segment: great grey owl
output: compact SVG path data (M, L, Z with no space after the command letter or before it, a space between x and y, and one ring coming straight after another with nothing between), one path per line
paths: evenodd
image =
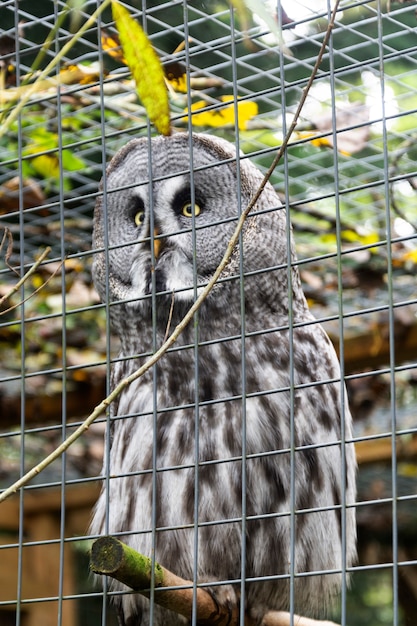
M349 567L355 557L355 462L349 414L337 357L326 334L310 313L301 286L285 212L273 188L268 183L244 225L242 235L221 278L191 323L159 363L123 391L111 407L111 450L103 471L111 476L96 505L90 532L94 535L113 534L183 578L203 582L228 581L229 585L208 587L214 598L227 597L231 603L244 602L246 614L258 624L267 610L287 610L292 586L295 611L303 614L319 611L340 584L343 568ZM93 247L97 249L93 269L94 282L103 302L109 302L111 324L121 341L120 355L113 365L111 386L135 370L156 350L187 311L222 259L240 212L247 205L262 179L260 171L229 142L202 134L176 134L171 137L132 140L112 159L95 209ZM149 624L149 600L134 593L114 597L122 625ZM156 605L152 614L157 626L184 624L186 619ZM111 590L127 589L113 580ZM251 581L241 587L242 575Z

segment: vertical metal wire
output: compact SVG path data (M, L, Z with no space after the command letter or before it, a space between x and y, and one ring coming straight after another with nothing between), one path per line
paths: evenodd
M340 412L340 428L341 434L340 449L341 453L340 478L340 485L346 485L346 438L345 431L346 409L346 394L344 380L345 369L344 362L345 353L344 338L344 319L343 314L344 308L342 282L342 257L341 243L342 239L339 168L337 124L336 97L337 92L335 68L335 57L336 51L334 47L333 30L329 39L329 77L331 93L331 111L333 146L334 197L335 205L336 229L337 294L340 377L340 397L341 401ZM341 488L341 577L342 581L341 592L341 626L345 626L346 622L347 571L346 554L347 541L346 532L346 490ZM331 2L328 0L328 21L332 13Z
M243 235L241 231L239 238L239 261L241 332L241 418L241 455L242 459L241 478L241 560L240 603L240 624L244 624L245 620L246 547L247 525L247 399L246 370L246 332L245 299L244 256ZM231 34L231 51L234 112L234 122L236 150L236 169L237 191L236 198L239 217L243 208L242 203L242 197L240 163L240 146L239 133L238 82L235 19L235 9L231 6L230 18Z
M155 363L152 367L152 380L153 410L152 414L153 424L152 459L152 492L151 515L152 548L151 557L151 580L149 602L150 600L150 614L149 621L152 626L154 618L155 594L155 577L157 518L157 503L158 499L157 470L158 413L157 372L159 364ZM148 119L147 125L148 147L148 160L149 166L148 170L149 180L148 194L150 222L150 235L151 261L153 268L155 263L155 256L153 243L154 223L152 155L151 127ZM152 306L152 349L154 353L157 349L156 291L157 292L155 272L151 274L152 286L151 298ZM143 10L143 25L146 29L146 0L143 0L142 4Z
M109 238L107 196L107 177L106 173L107 151L107 142L106 115L104 97L104 75L102 70L99 74L99 102L101 138L100 146L101 152L101 163L102 207L103 217L102 221L105 268L104 278L105 284L105 292L108 296L103 304L106 313L105 317L106 375L106 397L110 392L111 370L111 342L110 309ZM111 464L110 457L110 446L111 442L110 431L110 408L106 412L106 424L103 457L103 486L105 490L105 535L109 534L110 509L109 505ZM108 602L108 583L107 578L103 576L102 583L103 588L101 622L103 626L107 624ZM100 18L97 22L98 52L100 67L104 67L102 40L102 24ZM98 7L101 0L97 0Z
M152 385L153 407L152 415L153 425L152 458L152 486L151 509L151 531L152 537L151 560L151 573L149 603L150 603L149 622L150 626L154 623L155 603L155 574L156 552L157 528L157 515L158 493L157 475L158 468L157 464L158 456L158 400L157 377L159 364L155 363L152 367ZM151 263L153 268L155 265L154 236L154 211L153 192L152 141L151 142L152 130L149 119L147 119L146 133L148 140L148 177L149 227L150 246L151 252ZM152 321L152 349L154 353L157 349L157 305L156 301L157 293L156 279L155 272L151 272L151 299ZM146 33L147 28L147 7L146 0L142 0L142 27Z
M25 316L25 286L23 284L20 290L21 302L21 323L20 327L21 361L20 371L21 377L20 403L21 407L20 412L20 435L21 439L20 460L20 472L22 477L25 471L25 415L26 381L25 375L26 363ZM23 178L23 164L22 159L23 137L22 115L20 113L17 120L18 126L18 157L19 187L19 225L20 247L20 270L22 277L25 272L25 242L24 219ZM24 515L24 489L21 489L19 493L18 567L17 576L16 621L16 626L21 626L23 570ZM16 68L20 68L19 16L16 4L14 15ZM16 83L19 87L20 81L19 70L16 73Z
M157 464L158 404L157 381L157 371L160 364L156 363L152 366L152 382L153 410L152 414L153 424L152 459L152 492L151 515L152 548L151 557L151 580L149 602L150 600L150 613L149 622L153 625L154 618L155 596L155 574L156 550L157 528L157 507L158 497L157 472L158 468ZM152 153L151 130L149 119L147 125L148 149L148 160L149 166L148 170L149 180L148 192L150 223L150 235L151 261L153 268L155 263L155 257L153 241L154 231L153 177L152 166ZM152 312L152 349L154 353L157 349L156 291L157 292L155 272L152 272L151 278L152 282L151 302ZM146 30L146 0L143 0L142 4L143 10L143 26Z
M295 467L296 463L295 440L295 407L294 403L295 387L294 354L294 328L292 279L293 263L291 256L291 230L289 196L285 193L285 209L287 218L286 227L287 271L288 321L289 351L289 397L290 443L290 492L289 496L290 538L289 563L289 596L290 626L294 626L295 602L295 579L296 571L295 567L296 553L296 518ZM286 115L285 68L283 51L279 47L279 58L281 83L280 87L281 105L282 135L286 136L287 130ZM283 155L284 180L285 190L289 190L289 162L287 149ZM282 22L282 15L280 1L277 8L278 22L280 27Z
M387 135L387 120L385 107L386 99L384 61L383 28L382 1L378 0L377 5L378 47L379 55L378 64L382 113L382 131L384 164L383 168L384 176L386 237L387 243L387 280L388 302L389 351L390 387L391 433L391 481L392 503L392 576L393 598L393 626L399 626L398 580L398 512L397 499L398 495L397 476L397 445L396 441L397 421L395 367L394 318L394 306L392 248L392 241L391 218L389 185L390 175Z
M194 340L193 348L194 356L194 470L193 540L193 604L191 620L192 626L197 626L197 596L199 548L199 501L200 497L199 488L200 433L199 376L199 312L197 311L193 317ZM195 205L194 171L193 162L193 129L191 116L189 116L188 125L189 139L188 143L190 170L191 207ZM193 294L194 300L198 297L196 241L196 228L195 215L193 211L191 224L192 230L193 268ZM183 5L184 40L185 46L185 58L186 68L190 67L190 49L189 18L188 3L184 0ZM186 71L187 97L187 108L191 112L191 91L190 74Z
M67 381L67 360L66 356L67 348L66 319L67 307L66 294L66 271L64 259L66 255L65 248L65 208L63 200L64 178L62 133L58 131L58 143L56 155L59 163L59 203L61 260L63 261L61 271L61 297L62 307L61 346L62 388L61 392L62 402L61 411L62 427L62 441L66 439L67 399L66 393ZM58 605L57 626L62 623L63 609L63 601L65 553L65 522L66 518L65 503L66 481L66 451L61 455L61 501L60 522L59 555ZM62 129L61 92L58 88L56 103L56 116L58 129ZM59 28L55 36L56 53L59 53ZM58 6L54 4L54 18L56 24L59 19ZM60 63L56 67L56 75L59 79Z

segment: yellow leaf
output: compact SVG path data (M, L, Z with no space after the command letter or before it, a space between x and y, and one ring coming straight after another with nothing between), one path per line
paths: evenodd
M417 467L415 463L406 463L404 462L398 465L398 474L402 476L410 477L411 478L415 478L417 475Z
M363 244L363 245L367 245L375 243L379 241L379 235L376 233L372 233L362 234L356 231L352 230L344 230L340 232L342 237L345 241L354 242L354 243L359 242Z
M31 281L34 289L38 289L43 285L44 281L42 277L38 275L34 274Z
M83 84L90 84L98 81L100 76L98 66L92 65L91 66L80 64L78 65L70 65L65 69L60 71L58 81L62 84L72 84L76 83Z
M317 147L328 147L332 148L333 144L330 142L328 137L322 136L317 136L317 132L303 131L296 131L295 135L300 139L310 139L311 144Z
M169 82L175 91L182 93L187 93L187 86L186 73L184 67L178 62L172 62L164 66L166 78Z
M122 51L120 41L116 36L113 36L106 32L102 30L101 41L102 47L105 52L118 61L123 64L128 65Z
M417 264L417 249L413 249L415 250L408 251L405 255L404 253L403 260L406 261L410 261L414 264Z
M55 155L43 154L33 158L31 163L33 168L42 176L46 178L58 178L59 174L59 160Z
M206 101L199 101L192 104L191 109L193 114L191 118L193 125L201 126L222 127L235 124L235 112L234 97L230 95L226 95L219 98L223 103L231 102L230 106L226 106L219 109L209 110L204 110L207 106ZM239 130L245 130L250 119L257 115L258 111L258 105L253 101L237 101L238 123ZM188 121L187 114L182 120ZM187 108L184 113L189 113ZM196 112L201 110L201 113Z
M168 94L164 78L164 72L159 59L148 38L138 23L132 18L127 10L116 0L112 0L112 12L119 35L125 59L135 81L138 94L150 120L161 134L169 135L171 131Z
M311 139L311 144L317 147L333 147L332 144L327 137L319 137Z
M367 246L371 244L375 243L379 241L379 237L377 233L362 234L354 230L345 229L341 231L341 237L342 241L351 243L355 243L359 242ZM336 233L332 232L333 233L324 233L320 236L320 240L324 243L337 243L337 237ZM368 249L373 253L376 249L372 247Z

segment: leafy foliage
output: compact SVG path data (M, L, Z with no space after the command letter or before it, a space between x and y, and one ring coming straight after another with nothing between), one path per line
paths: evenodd
M170 135L170 120L168 96L164 78L164 73L160 61L149 40L140 26L123 6L115 0L112 0L112 11L119 34L126 62L134 77L138 93L150 119L161 134Z

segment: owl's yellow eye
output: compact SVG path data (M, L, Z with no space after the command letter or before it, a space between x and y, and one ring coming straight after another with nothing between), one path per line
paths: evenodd
M182 215L191 219L193 215L196 217L201 213L201 209L199 205L195 203L194 206L189 202L182 207Z
M145 215L144 211L139 211L135 214L134 219L134 221L136 225L136 226L140 227L143 223L144 221Z

